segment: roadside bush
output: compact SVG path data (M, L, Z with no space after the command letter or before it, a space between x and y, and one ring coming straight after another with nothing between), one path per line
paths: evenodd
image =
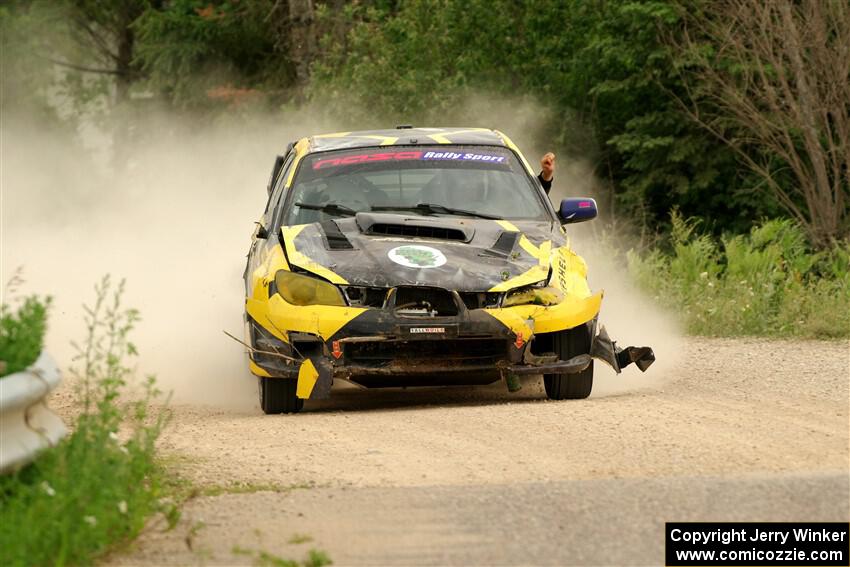
M114 287L106 276L97 286L95 304L85 308L86 335L81 344L77 345L76 368L71 371L78 380L82 412L73 427L73 433L56 448L46 451L32 464L13 475L0 478L0 565L88 564L118 543L131 539L141 530L147 517L159 509L162 479L154 457L155 443L166 421L164 411L150 412L150 404L159 394L151 376L144 383L144 394L139 401L124 404L119 398L131 373L126 361L137 352L127 337L140 317L134 309L121 309L122 283Z
M672 213L672 249L668 253L658 248L641 255L631 250L628 255L630 272L641 287L650 292L664 305L681 314L690 333L712 336L756 335L819 338L850 337L850 243L840 243L825 251L813 252L809 247L803 231L790 220L770 220L754 227L747 235L723 236L719 240L698 231L698 221L685 219L677 213Z
M18 372L25 369L34 363L42 350L44 337L46 331L47 315L51 301L50 297L40 298L36 296L26 297L16 309L10 305L8 297L14 293L14 287L21 282L20 276L17 272L7 285L4 291L4 298L0 306L0 377Z

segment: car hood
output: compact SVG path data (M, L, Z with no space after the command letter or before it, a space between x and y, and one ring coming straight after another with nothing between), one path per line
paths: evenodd
M549 250L563 244L564 238L557 223L541 221L498 221L483 219L371 213L359 213L355 216L310 224L281 228L281 238L290 264L319 275L335 283L373 287L392 287L402 285L418 285L433 286L460 291L487 291L497 286L510 287L509 281L523 274L545 280L549 269Z

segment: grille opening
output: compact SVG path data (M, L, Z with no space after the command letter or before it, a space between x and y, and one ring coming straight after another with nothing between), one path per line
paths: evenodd
M456 365L471 364L493 364L507 357L507 341L499 338L458 338L454 339L420 340L409 341L401 340L357 342L344 345L345 361L367 365L377 365L389 363L393 361L402 363L433 362L435 358L444 361L450 361Z
M502 293L480 292L460 292L459 294L467 309L477 309L498 307L501 302L503 294Z
M367 234L427 238L449 240L466 241L466 236L464 232L457 229L435 226L429 226L402 224L376 223L369 227Z
M540 333L535 335L533 340L530 345L531 353L537 355L545 355L554 353L554 342L556 333Z
M294 353L299 356L307 358L308 357L318 355L322 355L323 351L321 342L317 340L304 340L300 341L293 341L292 345Z
M420 317L445 317L458 315L459 310L452 294L447 290L438 288L420 287L398 287L395 293L395 313L401 316Z
M387 289L383 288L375 288L356 286L342 287L350 305L362 307L383 307L387 293Z
M472 371L460 369L449 373L397 375L383 375L355 374L351 377L352 381L368 388L410 387L427 386L425 387L459 385L486 385L498 381L501 377L498 371L485 371L478 369Z

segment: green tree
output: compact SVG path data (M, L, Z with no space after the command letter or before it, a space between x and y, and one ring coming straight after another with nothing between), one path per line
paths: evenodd
M686 87L679 72L684 58L664 38L682 33L684 12L699 8L703 2L692 0L685 7L668 1L596 0L517 2L472 0L465 2L413 0L399 4L378 2L351 6L342 12L320 9L319 18L328 29L347 28L347 33L332 32L325 36L319 60L314 66L312 97L333 103L349 112L352 97L369 114L405 121L431 121L443 117L470 93L488 92L503 95L529 93L552 107L556 116L545 135L569 154L581 153L595 162L598 175L612 183L619 204L650 227L665 223L669 209L676 206L685 214L710 218L716 229L744 230L758 217L776 212L775 203L751 193L752 178L743 173L730 149L695 124L676 102ZM593 135L589 149L584 131L589 127Z
M733 0L713 5L689 18L690 31L670 44L683 48L693 60L683 76L692 85L683 104L695 121L729 146L745 168L752 171L766 191L778 201L787 214L803 225L813 243L825 248L834 240L850 236L850 4L841 0L776 0L764 3Z
M238 103L246 99L270 95L274 99L286 98L295 81L296 71L286 52L286 46L279 42L277 20L286 17L272 0L229 0L213 2L198 0L173 0L159 10L147 10L134 25L139 41L136 62L146 74L150 85L178 106L196 106L219 101Z

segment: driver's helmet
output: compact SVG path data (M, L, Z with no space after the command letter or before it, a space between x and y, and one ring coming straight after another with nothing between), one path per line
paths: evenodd
M330 203L345 206L356 211L362 211L369 210L369 202L364 189L343 177L335 176L325 179L326 186L322 193L322 203Z

